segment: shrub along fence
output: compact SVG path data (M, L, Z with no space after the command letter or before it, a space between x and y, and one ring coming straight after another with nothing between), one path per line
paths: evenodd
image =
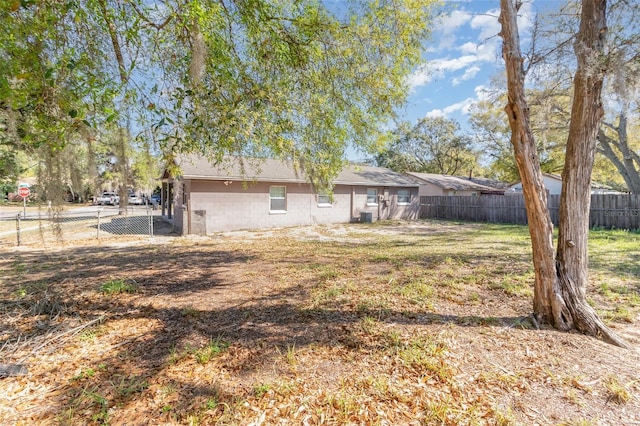
M479 196L421 196L421 218L434 218L494 223L527 224L527 220L524 199L522 195L483 195ZM593 194L591 198L591 208L589 214L591 228L620 229L640 229L640 195L633 195ZM560 195L549 195L548 200L548 205L553 224L558 225Z

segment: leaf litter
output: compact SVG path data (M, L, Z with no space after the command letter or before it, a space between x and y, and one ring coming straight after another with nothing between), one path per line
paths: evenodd
M510 228L507 232L474 224L429 221L379 223L371 225L321 226L220 234L210 238L171 238L152 244L68 247L59 251L1 252L0 267L8 273L2 278L0 362L27 364L28 375L0 379L0 418L4 424L236 424L240 425L317 424L557 425L562 424L640 425L640 363L637 309L635 319L609 323L637 349L625 351L584 336L547 329L535 330L528 318L531 310L529 248L520 243L527 230ZM100 286L115 280L136 284L134 291L105 295ZM600 294L595 278L589 296L598 309L614 309L613 302ZM630 293L638 292L638 282L623 276L617 282L627 282ZM596 268L592 276L613 272Z

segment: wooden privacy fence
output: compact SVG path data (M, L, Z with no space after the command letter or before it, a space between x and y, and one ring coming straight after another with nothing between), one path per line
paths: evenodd
M421 218L435 218L481 222L517 224L526 224L527 220L524 200L522 195L483 195L479 196L421 196ZM622 229L640 229L640 195L625 195L593 194L591 198L591 208L589 214L591 228ZM552 222L557 226L560 200L560 195L550 195L547 200Z

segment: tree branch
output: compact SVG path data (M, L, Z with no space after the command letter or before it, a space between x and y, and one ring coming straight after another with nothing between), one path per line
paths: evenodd
M174 16L172 14L167 17L162 23L158 24L152 21L139 9L135 3L130 1L129 3L132 7L138 16L146 23L157 30L161 30L170 23Z

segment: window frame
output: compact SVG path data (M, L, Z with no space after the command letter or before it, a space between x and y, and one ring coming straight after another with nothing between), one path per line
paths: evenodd
M404 206L411 205L411 189L401 188L397 190L396 195L397 199L396 204L399 205ZM406 196L406 201L401 201L401 196L405 198ZM401 191L403 194L401 195Z
M333 205L331 201L331 197L326 193L316 193L316 199L318 208L319 207L332 207ZM321 201L321 196L322 198L326 197L326 201Z
M186 183L182 183L182 205L187 207L188 203L187 191L187 187Z
M270 185L269 190L269 210L270 214L280 214L287 213L287 187L283 185ZM273 209L273 200L283 200L284 204L283 209ZM281 196L273 196L272 190L276 188L283 188L284 192L284 196L280 197Z
M378 206L378 201L379 203L378 196L378 188L367 188L367 194L366 205L369 206ZM374 202L370 201L370 191L375 191L375 193L373 196Z

